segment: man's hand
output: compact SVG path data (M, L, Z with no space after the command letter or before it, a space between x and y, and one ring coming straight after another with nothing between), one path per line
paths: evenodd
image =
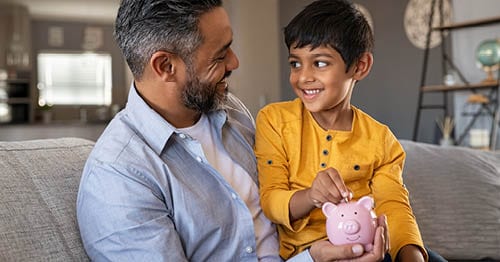
M309 251L311 256L315 262L332 261L347 260L351 258L355 258L359 257L363 254L364 250L362 245L357 244L353 245L343 245L335 246L327 240L320 241L314 242Z
M364 252L363 246L358 244L348 245L342 245L336 246L332 244L327 240L318 241L313 244L310 249L310 254L315 262L331 261L362 262L371 262L382 261L389 248L389 244L386 219L385 215L383 215L378 217L378 226L375 234L374 245L373 249L369 252Z

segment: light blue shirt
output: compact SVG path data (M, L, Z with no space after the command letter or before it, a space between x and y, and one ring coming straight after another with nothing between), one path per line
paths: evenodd
M97 142L85 165L77 200L77 216L84 247L90 258L97 261L257 261L255 233L252 216L247 207L234 190L215 169L192 154L188 143L184 142L177 130L147 105L132 85L126 108L112 120ZM249 174L253 181L257 183L256 161L253 152L254 127L253 120L242 103L230 94L226 108L206 114L231 158ZM274 261L279 260L277 249L260 255L259 259Z

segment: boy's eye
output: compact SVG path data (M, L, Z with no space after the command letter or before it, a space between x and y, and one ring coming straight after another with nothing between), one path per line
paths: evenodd
M301 64L299 62L295 61L290 61L289 63L292 68L297 68L301 66Z
M324 67L328 65L328 63L320 61L316 61L318 62L315 62L316 66L320 68Z

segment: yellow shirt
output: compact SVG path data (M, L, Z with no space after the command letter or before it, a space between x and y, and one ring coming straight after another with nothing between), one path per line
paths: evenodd
M263 211L270 220L277 224L280 241L280 254L285 260L308 248L315 240L326 239L325 218L320 208L315 209L306 217L291 223L289 217L289 202L294 192L310 187L317 173L328 167L333 167L339 172L346 184L354 192L354 200L366 195L371 195L375 202L375 211L378 215L386 213L390 236L390 255L394 258L401 247L408 244L414 244L421 247L424 252L422 239L410 205L408 192L403 184L402 175L405 153L402 147L388 127L378 122L362 111L352 106L354 117L351 131L324 130L316 122L309 111L305 109L299 98L292 101L271 104L260 110L256 120L256 139L255 150L258 163L261 203Z

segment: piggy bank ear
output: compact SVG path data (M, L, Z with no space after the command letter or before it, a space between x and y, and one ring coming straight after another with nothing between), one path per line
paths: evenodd
M322 207L322 210L324 214L326 217L330 217L331 216L333 211L337 208L337 205L334 204L330 202L325 202Z
M368 196L364 196L357 201L357 205L359 205L369 210L373 209L374 201L372 197Z

